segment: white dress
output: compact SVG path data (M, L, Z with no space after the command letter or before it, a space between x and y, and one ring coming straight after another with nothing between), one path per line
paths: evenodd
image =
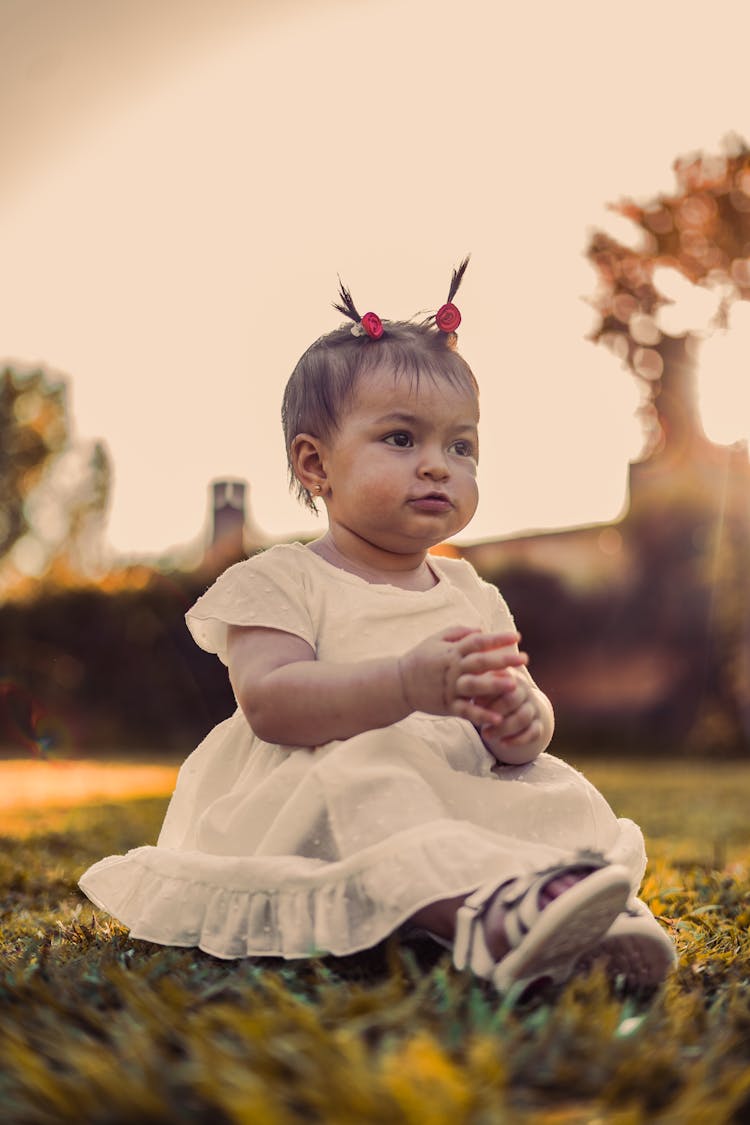
M134 937L173 946L198 946L215 957L343 955L373 946L427 903L469 892L484 880L544 868L580 848L598 849L630 870L634 892L642 879L646 861L642 833L631 820L617 818L601 794L577 771L546 752L525 767L498 766L468 720L416 713L393 725L312 749L274 746L255 737L240 709L213 729L182 766L157 844L102 859L85 873L79 885L93 902L127 925ZM496 632L515 626L496 588L482 581L466 561L440 558L429 560L439 582L422 592L369 583L335 567L299 543L279 546L229 568L187 613L187 623L197 643L226 662L227 624L269 626L299 635L314 648L319 659L342 663L402 653L438 630L459 624Z

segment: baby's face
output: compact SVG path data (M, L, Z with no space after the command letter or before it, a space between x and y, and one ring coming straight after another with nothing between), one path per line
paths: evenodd
M415 388L408 377L377 368L362 377L352 403L340 419L338 429L325 445L326 501L330 526L338 525L381 550L401 555L421 552L460 531L471 519L477 507L478 403L474 391L424 376Z

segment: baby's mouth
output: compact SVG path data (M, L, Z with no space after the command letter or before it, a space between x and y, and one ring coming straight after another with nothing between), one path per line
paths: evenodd
M451 500L445 493L437 492L431 492L421 496L411 499L410 504L420 510L430 512L445 512L453 507Z

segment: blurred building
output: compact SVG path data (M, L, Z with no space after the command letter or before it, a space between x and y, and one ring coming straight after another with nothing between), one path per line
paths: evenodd
M228 565L241 559L269 544L269 540L258 527L249 511L250 488L246 481L234 478L218 478L209 484L209 527L208 540L202 566L217 573Z

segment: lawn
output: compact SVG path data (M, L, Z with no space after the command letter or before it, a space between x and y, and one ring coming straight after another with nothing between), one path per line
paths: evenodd
M651 857L643 894L677 943L681 963L666 987L654 996L623 995L597 975L572 981L561 994L539 996L521 1006L504 1005L490 987L452 969L448 958L390 943L362 957L305 962L219 962L197 951L166 949L138 941L79 896L75 883L83 869L100 856L155 840L175 767L0 762L0 1121L9 1125L180 1123L274 1125L301 1122L401 1125L577 1125L585 1123L708 1125L750 1121L750 765L641 762L576 762L603 791L620 815L632 816L645 828Z

